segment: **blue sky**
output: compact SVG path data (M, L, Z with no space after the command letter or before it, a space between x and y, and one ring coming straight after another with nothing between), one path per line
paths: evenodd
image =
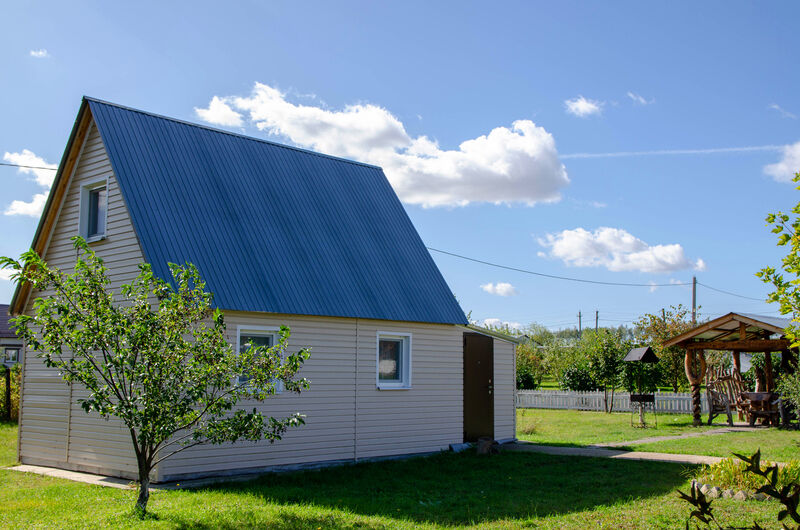
M392 6L374 2L250 2L214 3L5 2L0 12L6 23L0 38L0 151L6 163L29 159L58 164L82 95L382 165L427 246L478 259L548 274L611 282L667 284L692 280L759 300L769 291L753 275L760 267L778 263L781 255L763 221L767 212L790 208L800 197L786 179L800 167L800 105L796 29L800 8L790 2L763 4L739 2L602 3L560 2L403 2ZM613 287L552 280L432 253L463 307L475 319L562 327L576 325L578 310L592 326L596 309L603 324L619 324L672 304L691 302L687 287ZM0 254L16 256L29 246L37 223L36 204L23 205L47 191L47 178L1 166ZM698 302L709 317L732 310L776 314L776 308L755 300L724 295L699 286ZM0 278L0 302L11 300L12 284Z

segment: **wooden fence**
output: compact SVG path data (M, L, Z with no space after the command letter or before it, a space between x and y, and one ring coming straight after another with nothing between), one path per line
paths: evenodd
M573 410L604 411L604 393L600 391L581 392L573 391L533 390L517 390L516 404L518 408L568 409ZM661 413L692 414L692 402L690 393L656 392L655 397L655 403L656 411ZM631 408L629 392L614 393L613 406L613 411L630 412ZM708 408L705 394L701 394L701 401L702 412L707 414Z

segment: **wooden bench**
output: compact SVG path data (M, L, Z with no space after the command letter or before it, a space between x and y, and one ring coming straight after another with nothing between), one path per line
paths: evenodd
M749 410L749 400L743 397L743 392L747 391L744 383L736 371L730 372L722 368L709 370L706 377L706 387L709 410L708 424L711 425L714 418L721 413L726 414L729 426L733 426L732 411L737 410L739 419L743 419Z

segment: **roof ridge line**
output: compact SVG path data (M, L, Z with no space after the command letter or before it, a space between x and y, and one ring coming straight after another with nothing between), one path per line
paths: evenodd
M277 147L288 149L308 154L370 168L382 170L384 169L380 166L315 151L268 140L209 126L139 109L84 95L84 100L110 106L129 111L138 113L157 118L214 132L263 143Z

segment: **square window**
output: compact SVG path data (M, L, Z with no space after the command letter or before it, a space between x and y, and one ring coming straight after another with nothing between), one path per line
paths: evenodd
M275 338L274 333L270 332L251 330L240 330L239 335L238 353L245 353L251 346L260 347L260 346L271 347L275 344ZM245 385L249 382L250 376L246 373L238 375L238 384ZM280 388L276 386L276 390L280 392Z
M377 385L379 389L405 389L410 388L411 378L411 335L404 335L379 333L377 344Z
M19 357L20 349L18 348L5 348L4 353L4 362L8 364L16 363L19 361Z

